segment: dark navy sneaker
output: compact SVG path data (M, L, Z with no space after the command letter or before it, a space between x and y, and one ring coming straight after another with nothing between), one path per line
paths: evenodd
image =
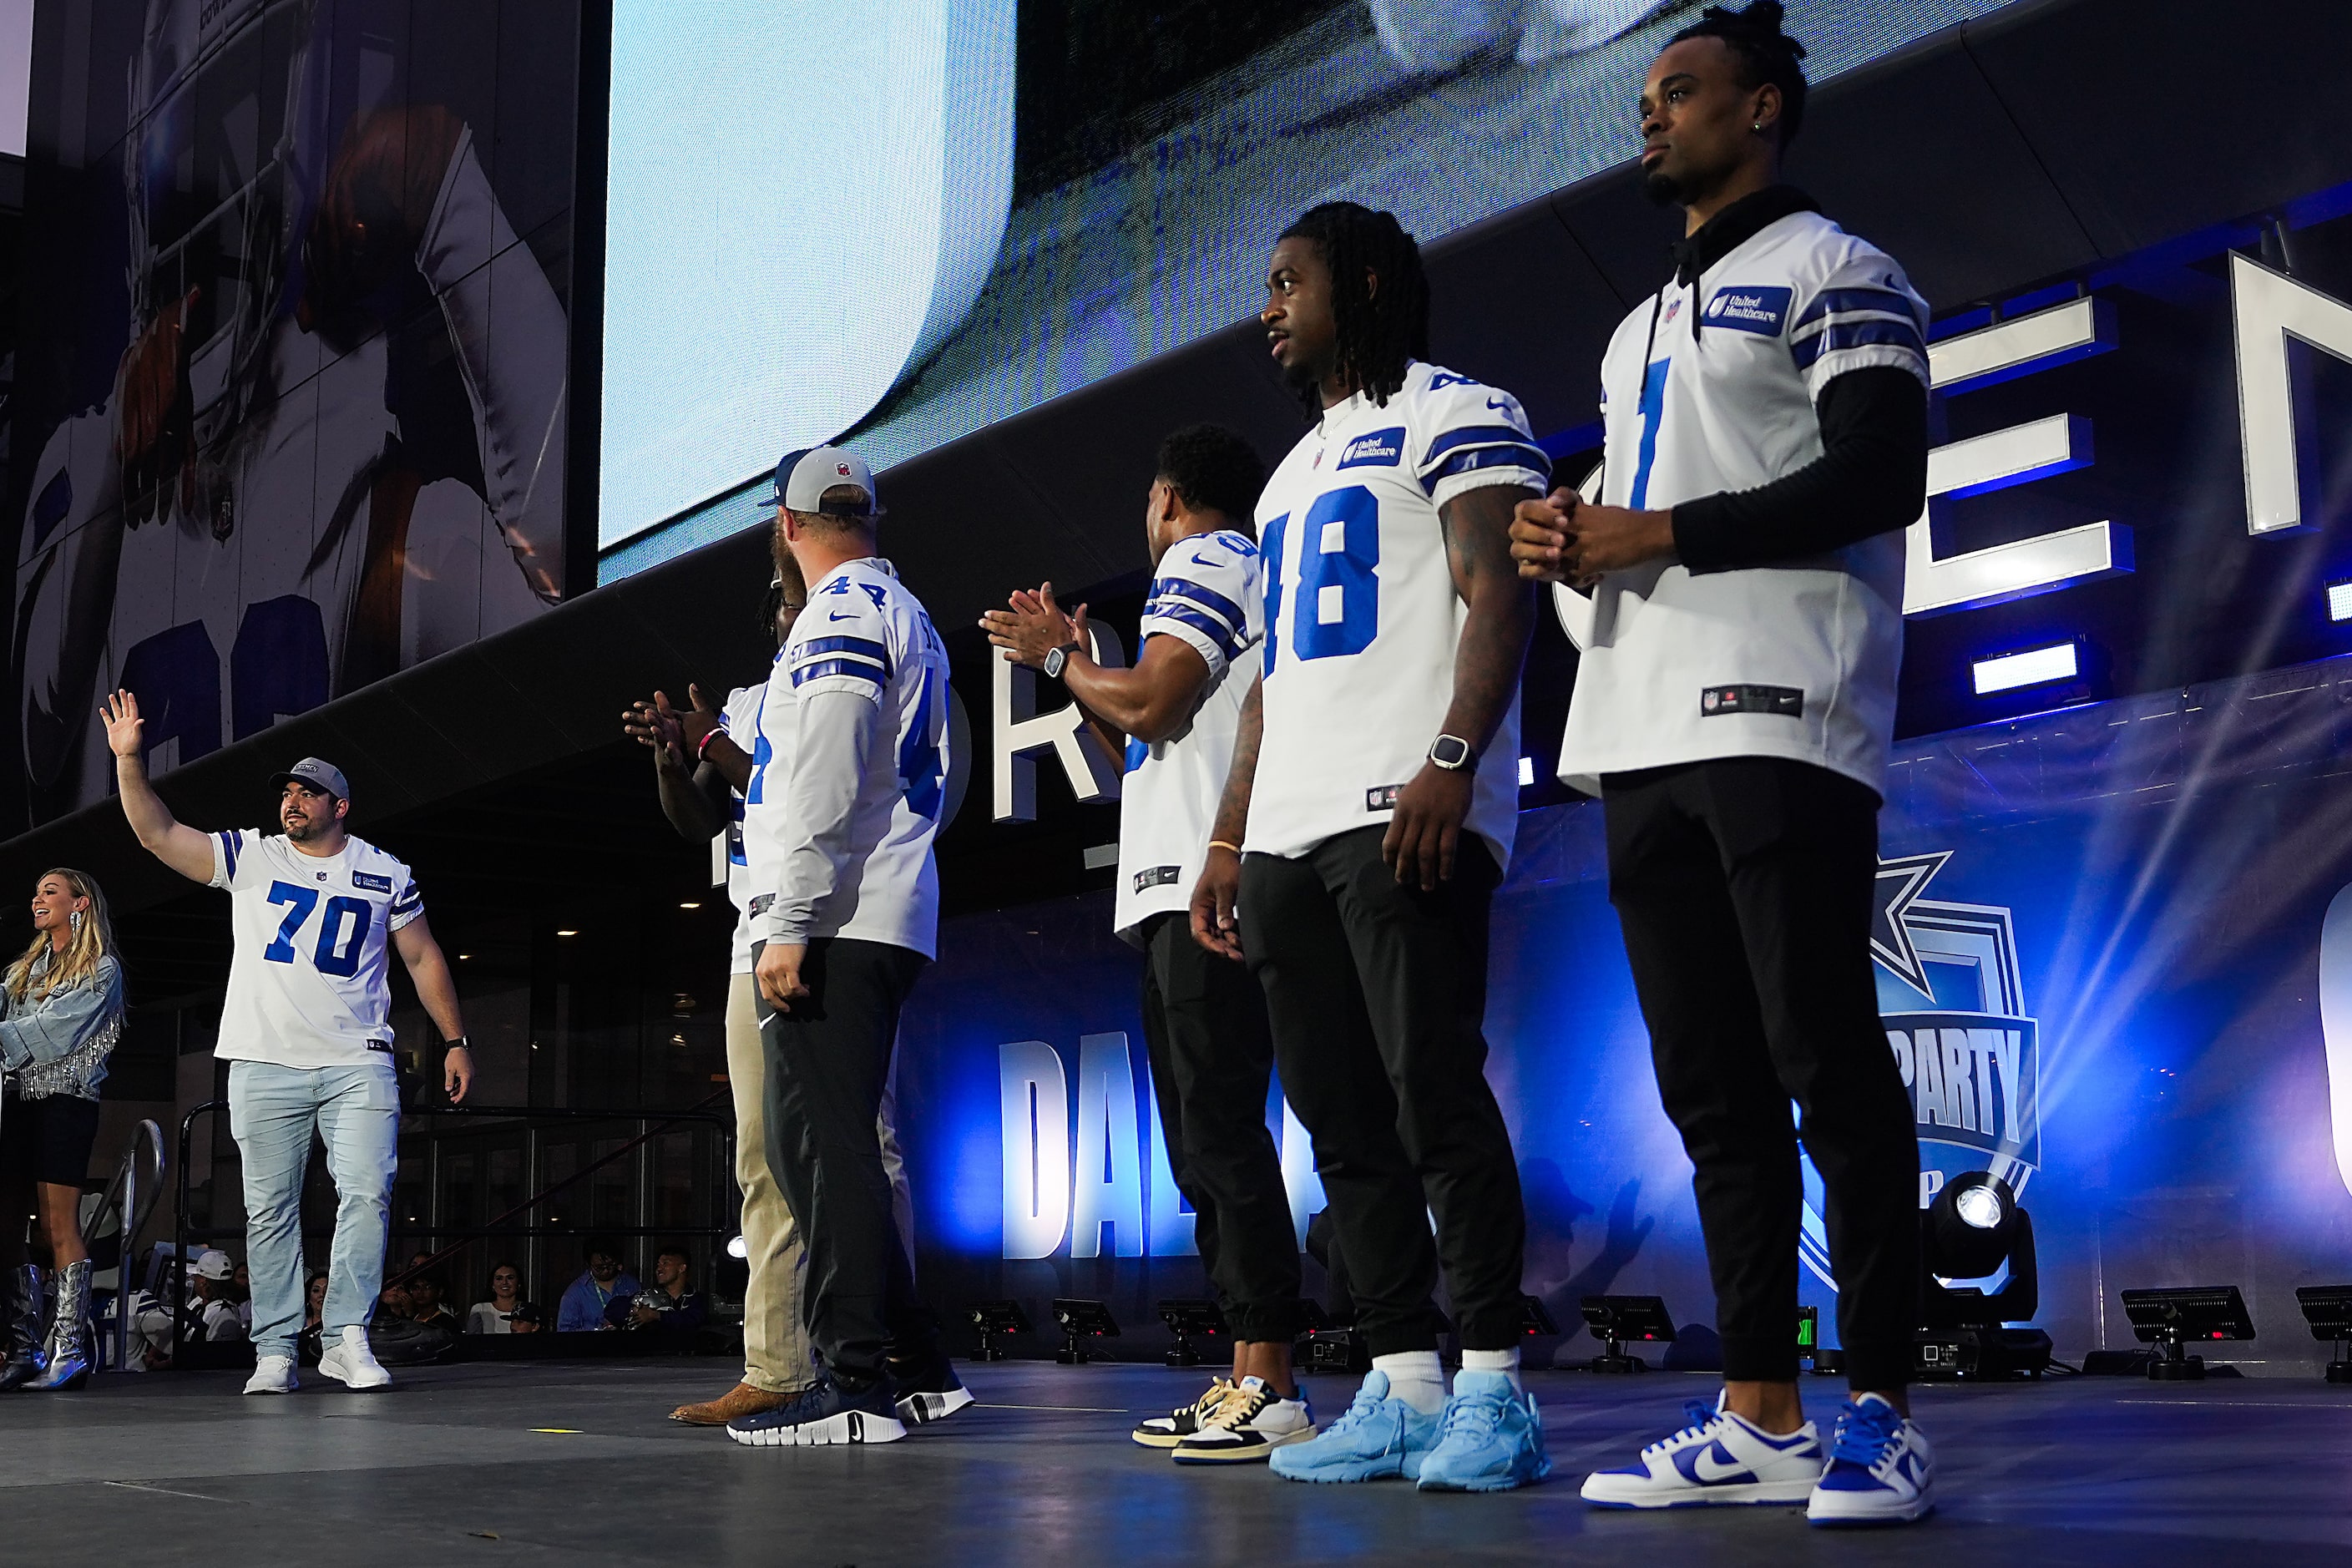
M975 1399L956 1373L948 1356L941 1352L923 1361L890 1362L890 1380L896 1386L895 1412L903 1422L919 1425L940 1420L973 1404Z
M853 1394L842 1388L828 1373L820 1373L818 1383L780 1408L740 1418L728 1424L730 1439L749 1447L800 1447L888 1443L906 1436L906 1428L898 1417L890 1381L884 1377L864 1390Z
M1807 1518L1817 1526L1843 1526L1910 1523L1927 1516L1935 1507L1935 1462L1932 1447L1919 1428L1877 1394L1864 1394L1846 1405L1838 1421L1830 1462L1811 1495Z

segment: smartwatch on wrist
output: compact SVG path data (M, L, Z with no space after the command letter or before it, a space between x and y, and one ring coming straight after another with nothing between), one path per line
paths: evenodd
M1063 675L1070 656L1080 649L1081 645L1076 641L1050 649L1042 662L1042 672L1051 679L1060 679Z
M470 1050L469 1042L469 1037L462 1035L453 1039L445 1041L445 1049L464 1049Z
M1451 772L1473 772L1479 758L1476 751L1465 738L1441 733L1433 743L1427 754L1430 762L1438 768Z

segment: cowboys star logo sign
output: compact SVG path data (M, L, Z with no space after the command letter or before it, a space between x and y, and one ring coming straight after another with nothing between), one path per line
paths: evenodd
M2027 1014L2018 963L2012 913L2010 908L1928 900L1922 895L1954 854L1947 849L1880 861L1870 942L1886 1039L1911 1100L1920 1141L1922 1207L1950 1176L1982 1169L2005 1179L2021 1196L2042 1160L2038 1110L2039 1043L2037 1021ZM1808 1158L1804 1169L1806 1200L1800 1245L1804 1264L1832 1288L1820 1180Z

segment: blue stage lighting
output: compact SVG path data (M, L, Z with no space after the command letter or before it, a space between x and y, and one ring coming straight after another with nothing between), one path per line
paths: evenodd
M1974 690L1982 696L2056 681L2074 679L2081 673L2078 645L2069 642L1977 660L1973 666Z
M2352 578L2328 583L2326 589L2328 615L2331 622L2344 622L2352 619Z

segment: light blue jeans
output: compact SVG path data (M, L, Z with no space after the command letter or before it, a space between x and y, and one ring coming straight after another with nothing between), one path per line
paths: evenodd
M257 1061L232 1061L228 1089L232 1131L242 1160L256 1353L292 1356L306 1312L299 1205L313 1130L322 1139L339 1202L323 1312L324 1341L331 1347L343 1327L369 1323L381 1289L391 1198L397 1162L398 1100L395 1073L389 1059L355 1068L300 1068Z

